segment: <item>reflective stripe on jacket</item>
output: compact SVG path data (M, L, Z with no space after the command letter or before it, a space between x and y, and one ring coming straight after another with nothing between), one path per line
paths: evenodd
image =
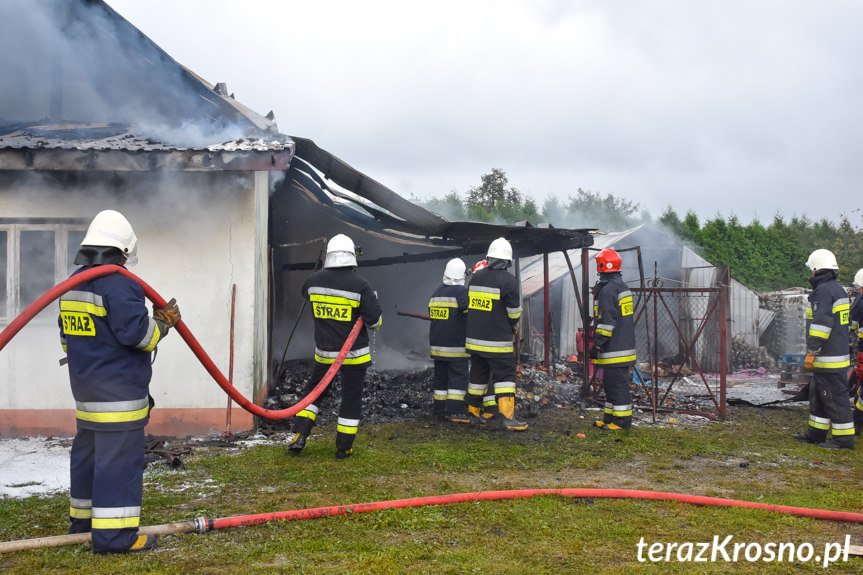
M519 286L516 278L505 269L493 268L493 261L489 266L476 272L471 279L468 290L468 313L466 342L465 346L469 353L488 356L492 356L514 352L513 336L522 312Z
M429 302L429 309L430 325L429 332L430 354L432 358L439 360L453 360L464 359L469 357L465 347L467 324L468 288L462 285L451 285L441 284L432 295Z
M73 395L76 402L76 414L80 427L97 430L122 430L143 427L148 421L150 408L148 389L152 373L151 353L163 336L156 321L149 315L143 290L137 282L119 274L112 274L85 282L61 296L58 321L62 345L67 354L69 375ZM76 271L74 275L94 266L85 266Z
M815 353L814 371L831 372L845 371L850 365L849 346L850 301L844 289L835 278L835 273L830 270L823 270L816 273L810 280L813 289L809 296L807 311L807 352Z
M307 278L302 287L302 296L310 301L314 319L315 361L324 364L332 364L345 342L357 319L362 317L365 325L358 335L344 363L346 366L368 364L371 360L367 329L378 329L382 323L382 311L376 293L367 281L355 273L354 268L326 268Z
M628 366L636 363L636 352L632 293L623 281L619 272L600 274L594 305L594 328L593 345L600 351L594 361L595 365Z

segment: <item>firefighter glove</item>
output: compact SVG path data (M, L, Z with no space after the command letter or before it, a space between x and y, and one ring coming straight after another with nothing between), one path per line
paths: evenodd
M599 349L595 346L591 346L588 353L589 358L594 359L598 357L599 353Z
M814 365L815 355L811 352L807 352L807 353L804 359L803 366L806 371L814 371Z
M171 299L164 308L155 309L153 313L153 317L166 323L170 327L174 327L181 319L181 314L174 298Z

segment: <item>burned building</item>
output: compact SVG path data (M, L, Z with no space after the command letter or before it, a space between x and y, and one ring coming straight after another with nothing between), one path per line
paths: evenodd
M448 221L412 204L318 147L310 140L281 133L271 114L263 116L242 105L222 83L210 84L177 62L101 0L11 0L0 4L0 181L0 327L4 328L39 296L69 275L78 246L91 217L104 208L125 213L138 234L140 264L131 270L166 298L176 297L187 325L205 351L242 395L258 403L264 399L273 368L285 357L300 357L310 352L309 318L301 312L300 283L314 270L327 237L346 232L365 250L359 261L363 274L377 287L385 309L384 328L376 338L376 355L385 367L424 352L425 327L398 314L398 310L423 311L449 257L478 261L493 238L506 235L518 256L583 247L593 242L588 230L554 230ZM30 322L0 353L4 394L0 398L0 435L67 434L74 431L75 417L66 371L57 361L62 358L54 303ZM237 407L226 407L226 395L179 337L171 336L157 353L151 389L156 402L149 429L157 435L187 435L221 430L229 408L235 430L252 428L254 417Z
M0 318L5 326L41 294L70 274L77 249L91 217L104 208L118 209L130 219L139 239L140 264L131 270L165 297L178 299L185 321L214 360L227 373L232 292L236 289L235 362L233 380L244 396L259 395L266 385L267 300L267 203L271 189L281 180L293 154L295 144L279 132L274 122L243 107L220 87L211 85L184 68L103 2L45 1L41 2L5 2L0 5L0 149ZM33 320L0 352L4 394L0 400L0 434L62 434L74 431L75 417L59 340L56 302ZM225 395L175 334L159 347L151 389L157 403L150 422L154 433L185 434L218 428L225 419ZM249 428L254 420L235 407L236 426Z

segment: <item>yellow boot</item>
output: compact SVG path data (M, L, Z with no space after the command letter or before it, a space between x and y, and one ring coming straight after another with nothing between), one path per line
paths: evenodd
M528 424L515 419L514 411L515 405L515 397L499 397L497 401L502 421L505 428L511 431L523 431L528 428Z
M477 406L468 405L467 407L468 411L471 425L475 425L479 427L485 427L486 422L481 416L481 408Z

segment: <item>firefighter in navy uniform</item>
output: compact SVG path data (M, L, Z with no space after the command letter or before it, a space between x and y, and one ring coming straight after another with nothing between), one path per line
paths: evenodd
M70 472L70 533L91 532L94 553L121 553L141 551L156 546L156 535L139 535L145 458L145 429L153 403L149 393L152 351L180 319L180 312L173 299L165 308L154 310L153 317L148 316L143 288L135 281L118 273L86 281L60 297L59 321L62 347L66 353L72 393L75 400L77 430L71 449ZM129 222L118 211L106 210L97 214L91 222L73 263L81 266L73 275L100 265L135 265L137 238Z
M376 293L367 281L354 272L357 266L355 245L347 235L338 234L328 241L323 269L309 277L302 286L302 296L310 301L314 315L315 361L313 371L302 395L307 396L320 381L334 362L358 318L362 318L365 325L360 331L340 369L342 393L337 425L336 460L343 460L351 455L361 416L365 373L372 360L367 329L377 330L382 324L382 311ZM319 410L319 403L330 391L329 385L317 400L296 415L293 422L294 434L290 437L288 448L291 453L298 454L304 449L307 439L315 423Z
M475 271L470 280L466 348L470 356L470 380L467 397L467 406L472 422L482 425L497 416L507 431L525 431L529 424L517 420L515 416L516 362L513 339L522 313L519 285L514 276L506 270L513 264L512 246L505 238L498 238L490 244L485 261L487 265Z
M850 319L853 332L850 339L856 340L856 365L853 375L853 382L856 386L856 390L852 389L854 401L853 419L855 426L855 435L860 435L863 430L863 398L861 394L863 390L863 326L863 290L863 267L854 275L853 287L858 291L850 307Z
M845 290L837 281L838 265L833 253L824 249L817 249L811 253L806 264L812 272L810 283L813 289L809 296L807 311L808 328L806 341L807 351L804 361L804 369L813 372L810 388L810 409L809 426L805 432L796 434L795 438L803 442L818 444L821 448L838 449L853 449L855 442L853 416L853 409L848 400L848 388L846 373L850 366L849 347L850 301ZM828 432L832 432L832 437L827 441Z
M455 423L470 423L465 401L469 380L469 356L465 348L467 324L468 291L465 285L466 275L466 265L460 258L453 258L446 264L442 284L433 293L429 302L429 315L431 322L429 333L430 355L434 361L435 377L435 387L433 395L433 413L440 418L448 418Z
M594 289L594 321L593 342L588 354L595 366L603 369L603 385L605 393L605 400L603 420L594 423L603 430L630 429L632 424L632 404L629 383L631 379L631 367L636 363L636 352L632 294L621 278L621 256L613 249L603 249L596 255L598 281Z

